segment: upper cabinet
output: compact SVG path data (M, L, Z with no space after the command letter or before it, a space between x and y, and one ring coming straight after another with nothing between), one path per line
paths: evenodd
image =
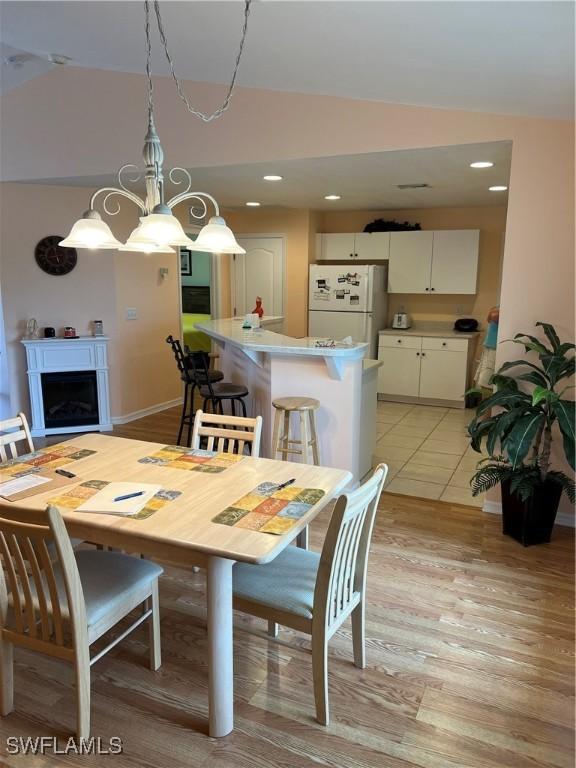
M476 294L479 236L479 230L440 230L436 231L392 232L390 242L389 271L389 293L396 293Z
M357 259L362 260L379 261L388 260L389 256L390 240L390 232L375 232L373 233L359 233L355 234L355 254Z
M479 230L445 230L443 231L434 231L430 290L442 294L475 294L477 286L478 256L479 250Z
M353 260L364 261L380 261L387 260L389 256L390 232L378 232L374 233L335 233L319 234L317 240L317 261L349 261Z
M364 261L373 262L389 260L388 289L389 293L416 294L476 294L479 242L479 230L419 230L413 231L363 233L329 233L317 235L317 261Z
M433 231L404 231L404 232L391 232L388 283L388 292L393 293L424 293L430 291L430 280L432 265L433 241Z

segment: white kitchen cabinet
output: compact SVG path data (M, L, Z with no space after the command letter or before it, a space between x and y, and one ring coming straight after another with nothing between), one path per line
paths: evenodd
M358 260L369 261L381 261L388 260L389 256L390 240L390 232L376 232L372 233L355 233L355 255Z
M318 235L317 256L317 261L383 261L388 259L389 251L390 233L386 232L379 233L326 233Z
M420 355L421 362L420 367L419 397L428 399L457 400L462 400L466 389L467 352L439 350L423 350Z
M355 237L354 233L331 233L329 234L323 234L319 235L320 247L317 256L317 260L336 260L341 261L352 260L354 257L354 246Z
M475 294L477 285L478 258L479 248L479 230L445 230L433 232L432 265L430 283L430 291L441 294Z
M433 240L433 231L406 231L390 233L389 275L388 280L388 293L428 293L430 289L430 280L432 264Z
M422 401L445 402L464 407L464 394L467 388L467 381L475 340L471 338L441 337L422 337L411 334L380 334L378 359L383 363L378 373L378 394L387 399L414 402Z
M390 240L389 273L389 292L411 294L475 294L477 285L479 238L479 230L439 230L427 231L392 232Z
M378 393L414 397L419 397L420 359L420 353L419 349L398 346L397 348L385 347L379 347L378 359L384 362L378 371Z

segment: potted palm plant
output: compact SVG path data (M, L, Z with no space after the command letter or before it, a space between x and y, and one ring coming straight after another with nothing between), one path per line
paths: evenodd
M573 479L563 472L551 469L551 446L556 434L560 434L566 459L571 467L575 468L575 402L565 398L566 391L573 388L566 383L575 373L574 343L561 343L555 328L550 324L539 322L547 342L529 334L517 334L512 341L523 346L526 354L535 353L539 362L523 359L505 362L491 379L496 391L478 406L475 417L468 427L472 447L480 453L483 440L489 457L481 461L471 480L472 493L476 495L500 484L502 493L503 532L521 542L524 546L550 541L561 495L564 491L571 501L575 502L575 487Z

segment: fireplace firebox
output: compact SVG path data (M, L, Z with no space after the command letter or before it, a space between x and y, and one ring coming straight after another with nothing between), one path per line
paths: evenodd
M74 371L72 372L53 372L41 374L41 380L45 428L75 427L97 425L99 421L97 379L95 371Z

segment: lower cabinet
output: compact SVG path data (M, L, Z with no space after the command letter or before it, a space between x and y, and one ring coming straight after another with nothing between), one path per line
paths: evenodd
M402 395L414 397L419 397L419 386L421 361L420 359L421 341L420 337L386 337L380 336L380 342L378 359L385 362L378 370L378 394L384 393L392 395Z
M452 401L464 405L464 394L467 388L467 378L471 352L471 340L454 338L434 338L409 335L402 336L380 335L378 359L384 363L379 369L378 386L378 394L393 397Z

